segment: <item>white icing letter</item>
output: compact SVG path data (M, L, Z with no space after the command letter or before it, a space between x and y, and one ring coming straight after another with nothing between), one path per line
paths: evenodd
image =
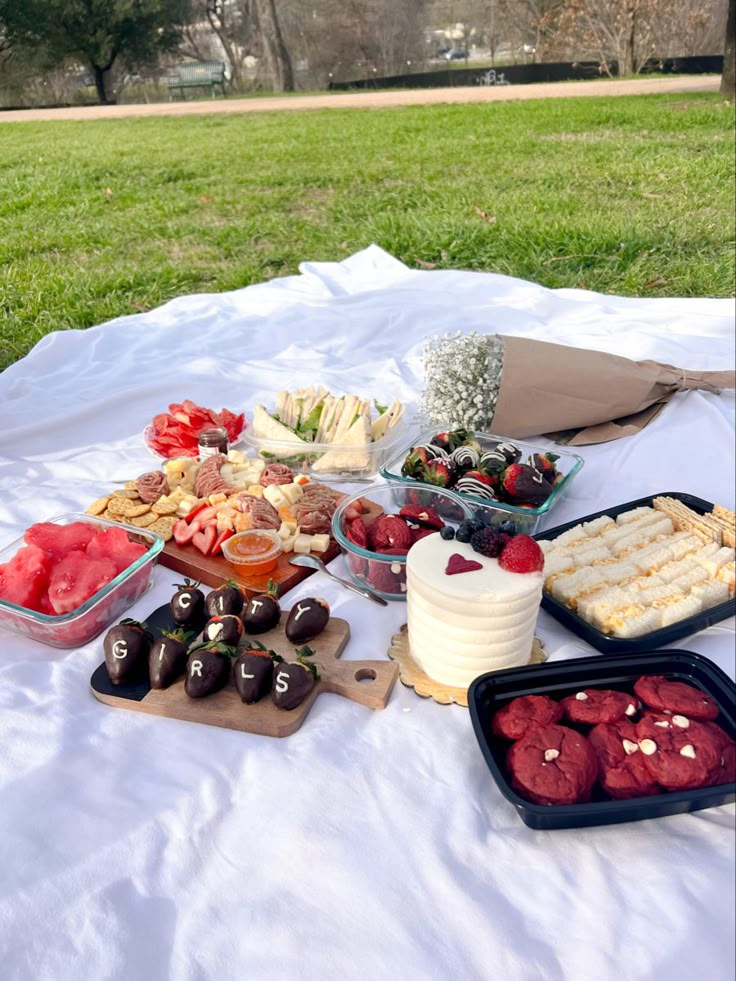
M190 673L191 678L192 677L196 676L200 678L202 677L202 670L203 664L200 660L196 660L192 662Z
M255 677L255 675L247 673L246 674L245 665L241 663L240 667L241 679L250 679Z
M262 601L256 599L252 599L250 606L253 613L257 612L257 609L263 605Z
M113 657L116 659L124 659L128 653L127 643L123 640L118 640L113 645L112 649Z
M297 609L297 613L294 619L297 621L303 613L309 612L309 606L304 606L298 605Z
M180 594L178 601L179 605L185 609L192 605L192 597L190 593L184 593Z
M285 693L288 689L288 675L284 672L279 672L277 676L275 686L276 690L280 693Z

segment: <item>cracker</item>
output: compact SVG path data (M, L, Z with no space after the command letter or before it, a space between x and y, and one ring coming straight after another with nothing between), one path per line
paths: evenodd
M684 529L696 535L706 542L713 541L720 545L723 543L722 530L716 521L709 515L700 515L676 499L664 497L658 497L653 500L654 508L669 516L678 531Z
M97 499L86 509L86 513L93 516L99 516L106 510L110 497L106 496Z
M176 520L173 517L163 516L160 517L147 527L147 530L155 532L159 534L167 541L173 537L173 528Z
M157 521L159 517L151 511L147 513L139 516L135 516L129 519L130 524L136 527L147 528Z
M128 488L126 484L126 488L113 490L112 497L136 501L140 501L140 496L136 488Z
M129 480L125 482L124 487L125 490L134 491L138 494L138 488L136 480Z
M99 516L107 520L115 522L122 522L123 518L121 515L113 513L108 508Z
M172 499L168 496L163 496L151 505L151 510L156 514L162 516L168 516L176 514L178 507L178 502Z
M137 517L147 513L151 510L150 505L141 502L137 502L127 498L117 497L113 496L108 505L108 509L111 513L128 518Z
M713 516L722 519L730 525L736 525L736 513L719 504L715 504L713 508Z

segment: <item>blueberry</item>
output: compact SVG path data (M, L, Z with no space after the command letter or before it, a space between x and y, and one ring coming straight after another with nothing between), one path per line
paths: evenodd
M517 529L514 521L510 519L505 519L498 527L498 531L501 533L507 534L512 536L516 534Z
M440 531L440 535L443 540L449 541L455 539L455 529L449 525L445 525Z
M457 529L455 537L456 541L463 543L469 543L475 530L468 526L468 522L464 522Z

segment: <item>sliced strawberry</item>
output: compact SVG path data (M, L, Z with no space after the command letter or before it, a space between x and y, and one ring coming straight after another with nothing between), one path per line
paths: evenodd
M211 550L210 554L213 556L221 554L223 542L230 538L234 533L233 529L225 529L217 536Z
M401 508L399 515L406 520L420 525L427 528L438 530L444 527L444 522L433 508L413 504L409 504Z
M184 520L191 523L193 519L198 516L207 509L212 507L207 501L202 501L197 505L186 515Z
M358 517L349 523L345 533L348 540L361 547L367 548L368 537L366 526L362 518Z
M201 531L196 532L192 538L192 544L199 549L202 554L206 556L210 555L217 537L216 527L212 526L207 526Z
M173 535L175 540L178 545L184 545L190 543L194 535L199 529L199 524L188 524L186 520L182 518L177 521L173 528Z

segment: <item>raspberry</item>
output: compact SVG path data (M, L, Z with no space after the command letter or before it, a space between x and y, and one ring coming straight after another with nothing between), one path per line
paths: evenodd
M473 533L470 543L473 549L477 552L488 557L497 557L501 554L504 544L502 537L490 528L484 528Z
M529 536L521 534L515 537L504 547L499 557L499 566L508 571L518 573L528 573L542 570L544 566L544 555L538 544Z

